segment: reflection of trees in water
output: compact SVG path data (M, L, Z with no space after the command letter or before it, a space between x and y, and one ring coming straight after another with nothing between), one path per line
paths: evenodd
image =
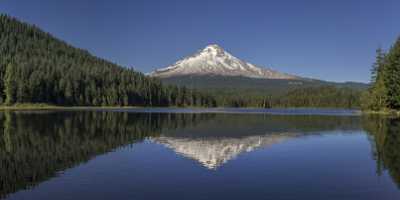
M317 134L329 131L350 132L361 130L361 118L358 116L328 116L306 115L291 115L247 114L216 114L213 119L207 121L201 120L194 126L190 126L187 128L180 130L175 130L167 132L163 132L163 136L193 138L216 137L241 137L259 135L264 135L270 133L285 133L289 132L307 134Z
M0 198L15 191L29 187L54 176L58 172L74 166L82 162L86 162L94 156L108 152L118 147L132 143L150 136L158 136L163 129L177 128L194 124L198 121L199 116L192 115L168 114L131 114L119 112L59 112L42 114L36 113L7 113L0 113L0 161Z
M12 126L11 122L12 124L10 113L5 113L6 117L5 115L4 128L4 141L5 151L9 153L11 153L12 149L11 137L10 135L12 131L13 133Z
M400 119L381 116L369 116L364 118L363 123L364 129L372 136L371 141L373 148L373 155L376 160L377 164L377 173L382 174L383 170L388 170L389 173L398 186L400 187Z

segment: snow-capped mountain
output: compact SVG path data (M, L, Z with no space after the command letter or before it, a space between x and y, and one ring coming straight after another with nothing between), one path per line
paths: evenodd
M195 54L178 61L174 64L165 68L155 70L148 75L163 78L191 75L197 76L206 75L233 76L238 76L254 78L269 79L296 79L300 78L296 76L278 72L267 68L262 68L236 58L216 44L213 44L206 47Z

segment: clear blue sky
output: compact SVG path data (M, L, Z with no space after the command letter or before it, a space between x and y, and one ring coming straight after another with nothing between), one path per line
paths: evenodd
M309 77L338 81L368 81L370 67L374 61L375 49L379 47L387 49L400 34L400 0L249 0L245 1L233 0L183 0L179 1L169 0L61 0L0 0L0 12L9 14L26 22L32 23L77 47L86 49L95 55L125 66L132 66L143 73L171 64L183 57L191 54L211 43L216 43L234 55L254 64L265 66L281 71Z

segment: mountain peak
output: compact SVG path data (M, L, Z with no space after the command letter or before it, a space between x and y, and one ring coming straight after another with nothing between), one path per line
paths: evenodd
M211 44L207 45L204 49L210 48L215 49L222 49L222 47L217 44Z
M253 78L274 79L297 79L298 77L282 73L266 68L261 68L241 60L233 56L217 44L210 44L195 54L178 61L172 65L162 69L158 69L150 73L150 76L164 78L178 76L193 75L197 76L206 75L235 76L240 76Z
M224 49L220 46L217 44L210 44L206 46L203 50L203 51L214 50L218 50L216 51L220 50L224 51Z
M223 48L216 44L209 44L211 45L207 45L204 49L199 52L209 54L216 56L221 56L225 55L226 52L225 51Z

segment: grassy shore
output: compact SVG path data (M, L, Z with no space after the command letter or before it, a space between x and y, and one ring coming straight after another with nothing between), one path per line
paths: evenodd
M0 104L0 111L16 111L21 110L19 111L30 110L91 110L102 109L100 110L109 109L126 109L139 108L143 108L145 107L135 106L61 106L49 104L44 104L40 103L38 104L20 104L8 105ZM365 110L361 110L363 111L359 111L364 115L379 115L396 116L400 116L400 111L394 110L383 110L379 111ZM202 108L200 107L185 107L188 108ZM171 107L169 108L173 108L175 107Z
M400 111L396 110L383 110L377 111L367 110L363 110L362 112L363 114L372 115L381 115L396 116L400 116Z

